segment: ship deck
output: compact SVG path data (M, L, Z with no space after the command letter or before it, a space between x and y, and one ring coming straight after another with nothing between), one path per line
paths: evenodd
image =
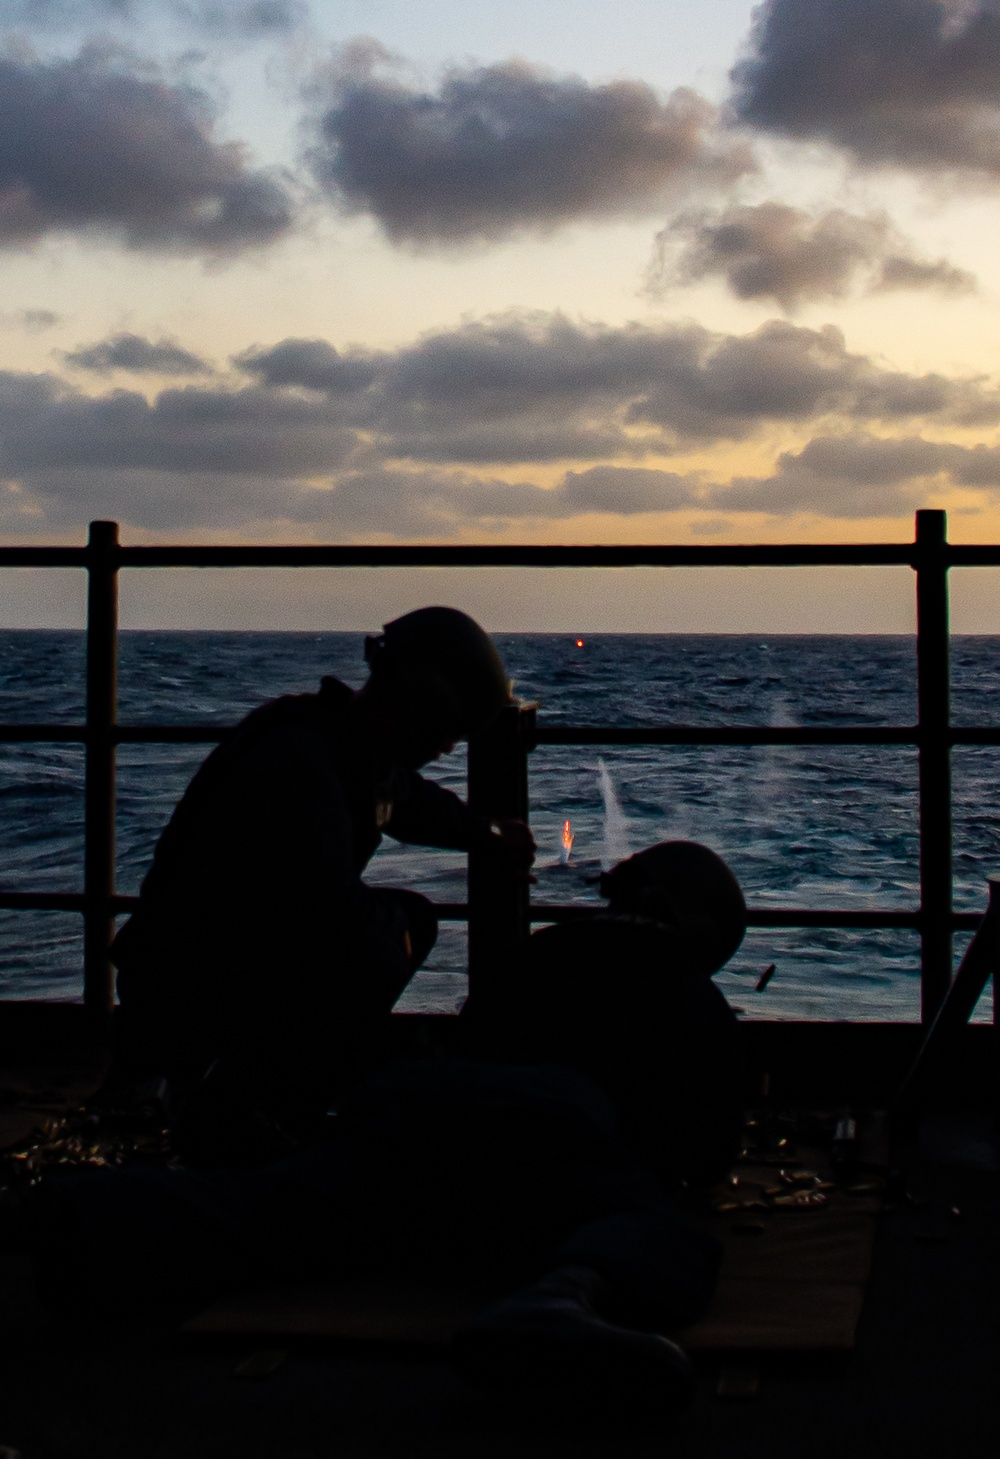
M984 1083L968 1078L991 1030L973 1030L958 1055L947 1097L907 1144L890 1152L906 1178L879 1218L873 1264L854 1350L841 1353L703 1353L698 1401L685 1416L665 1423L625 1412L589 1413L469 1393L437 1351L312 1340L265 1340L246 1334L210 1340L180 1336L175 1325L121 1323L95 1330L52 1322L37 1304L24 1258L0 1252L0 1362L3 1374L0 1441L25 1459L433 1459L553 1456L636 1459L667 1453L686 1459L817 1459L829 1455L992 1455L1000 1450L1000 1419L995 1401L1000 1300L1000 1177ZM751 1044L784 1085L784 1107L816 1099L819 1066L846 1097L878 1096L916 1031L887 1037L872 1029L865 1048L858 1045L858 1029L784 1026L756 1028ZM54 1084L71 1094L94 1076L85 1050L72 1039L73 1018L48 1023L44 1051L27 1040L22 1016L3 1063L21 1096L7 1099L0 1122L8 1143L33 1116L29 1105ZM799 1059L779 1056L799 1045Z
M944 1228L919 1205L883 1215L857 1346L850 1354L740 1362L705 1361L697 1403L685 1416L669 1423L638 1420L626 1412L597 1416L471 1396L442 1360L376 1349L348 1351L312 1342L281 1349L275 1370L259 1378L240 1378L235 1371L251 1357L267 1370L273 1351L239 1340L209 1346L179 1341L173 1328L122 1325L94 1333L50 1324L34 1303L23 1265L8 1256L0 1264L4 1311L0 1349L5 1394L0 1439L27 1459L412 1459L507 1459L508 1455L606 1459L672 1455L703 1459L819 1459L827 1455L987 1456L1000 1450L1000 1417L995 1400L1000 1292L998 1181L995 1170L982 1168L982 1131L968 1123L942 1142L940 1128L911 1167L922 1191L963 1212ZM749 1372L752 1396L725 1398L717 1389L743 1386ZM970 1152L981 1168L959 1163Z

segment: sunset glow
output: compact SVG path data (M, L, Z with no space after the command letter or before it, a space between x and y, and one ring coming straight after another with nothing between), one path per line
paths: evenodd
M7 290L0 314L0 534L5 542L81 543L90 518L118 519L124 542L568 543L910 541L917 507L947 507L953 541L1000 541L1000 270L993 245L1000 206L1000 102L963 67L963 38L974 26L986 70L1000 54L1000 13L984 0L952 9L923 0L722 0L707 14L672 0L625 0L613 13L586 0L570 28L554 0L481 11L452 0L391 0L366 14L332 3L123 5L14 6L0 68L0 98L13 142L0 207ZM578 590L570 575L483 581L442 574L437 596L477 604L490 628L768 630L826 625L818 576L786 571L747 588L685 572L661 594L636 576L622 591ZM252 594L237 574L168 574L123 593L123 621L134 626L369 627L428 598L426 573L381 576L261 576ZM910 600L844 573L828 591L843 631L903 631ZM0 622L76 621L78 607L56 582L12 575ZM999 594L975 591L966 628L1000 629ZM373 124L382 139L377 158L363 142Z

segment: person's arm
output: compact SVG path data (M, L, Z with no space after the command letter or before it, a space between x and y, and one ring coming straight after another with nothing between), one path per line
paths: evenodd
M399 772L397 795L386 831L397 840L433 847L463 851L482 851L496 858L497 866L515 875L527 876L537 850L529 827L520 820L491 821L473 811L456 795L444 787L413 772Z

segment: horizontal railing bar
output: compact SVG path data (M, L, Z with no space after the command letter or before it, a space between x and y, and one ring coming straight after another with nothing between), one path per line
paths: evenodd
M82 894L68 893L0 892L0 910L34 910L82 912L84 908L84 898Z
M986 566L1000 566L1000 545L992 544L980 544L958 545L949 543L943 548L942 557L947 565L955 567Z
M84 912L85 900L82 893L60 892L49 893L31 892L0 892L0 910L26 911L30 910ZM468 913L467 903L434 903L435 912L440 920L466 920ZM139 906L140 898L136 895L117 894L109 898L112 914L123 915L132 912Z
M815 927L842 928L917 928L922 920L919 911L776 908L750 908L747 915L748 925L752 927L780 928ZM534 903L531 907L532 921L557 922L569 921L580 915L596 915L602 908L587 908L571 904L552 904ZM963 914L955 912L953 925L957 927L976 927L982 919L982 913Z
M536 725L535 745L634 745L653 744L780 745L914 745L918 743L918 726L731 726L717 727L688 725L621 727L586 725L568 726ZM214 744L236 726L225 724L187 724L117 725L111 731L115 743L171 743ZM86 727L81 724L0 724L0 742L86 742ZM943 736L947 743L975 745L1000 745L1000 726L951 727Z
M749 726L701 727L697 726L633 727L536 725L535 744L600 745L687 744L744 745L917 745L920 739L919 726L763 727ZM950 744L1000 745L1000 726L954 727L935 736Z
M900 544L768 544L711 546L697 544L560 546L556 545L410 545L380 546L311 544L280 546L121 546L109 555L110 564L116 568L243 567L455 567L476 566L515 567L768 566L912 566L917 552L914 543ZM53 567L87 567L87 548L71 548L0 546L0 566Z
M918 928L924 919L919 912L865 910L776 908L772 909L748 909L748 925L752 927L794 928L798 927L839 928ZM973 913L968 925L977 926L982 919L982 913ZM954 926L967 925L956 920ZM956 919L963 914L952 914Z
M218 742L233 726L199 724L191 726L177 725L117 726L112 729L111 738L115 743L186 743L209 744ZM66 742L85 743L88 735L84 724L26 724L0 724L0 742L15 743L44 742Z
M50 568L62 567L85 568L89 565L88 549L83 547L18 546L5 545L0 548L0 566L15 567Z
M369 568L388 567L524 566L529 567L751 566L800 567L833 566L915 566L919 553L915 544L740 544L711 546L698 544L572 546L544 545L409 545L381 546L308 544L283 546L122 546L107 555L111 566L120 568L356 566ZM0 546L0 567L86 568L90 562L87 547ZM946 543L938 553L945 567L1000 566L1000 545Z
M0 742L12 743L25 742L38 742L43 743L66 742L85 743L87 735L86 728L83 724L13 723L0 725Z
M110 737L117 743L216 743L234 726L228 725L203 724L187 725L114 726ZM88 735L84 724L25 724L0 724L0 743L57 742L85 743Z
M70 893L0 892L0 910L31 910L83 912L85 903L83 893Z
M750 908L748 912L748 924L752 927L794 928L799 927L857 928L917 928L922 920L918 911L781 908ZM0 910L84 911L83 894L66 893L0 892ZM533 922L559 922L596 915L603 909L599 906L552 903L533 903L529 910ZM462 921L468 918L468 903L433 903L434 911L441 921ZM955 929L973 929L979 925L982 914L978 912L951 913L950 924ZM117 895L111 899L111 911L117 915L129 913L140 904L137 896Z
M323 545L242 547L206 546L178 547L124 547L117 557L120 567L189 566L351 566L366 567L389 566L603 567L715 565L806 566L831 565L912 565L915 553L914 544L778 544L713 546L678 544L561 546L557 545L476 545L439 546L400 545L394 546Z
M1000 727L952 727L945 733L945 740L953 745L969 744L994 745L1000 744Z
M879 727L859 726L825 727L724 726L720 727L682 725L654 727L564 726L537 725L534 738L537 745L603 745L682 744L746 745L917 744L917 726L894 726ZM995 733L1000 740L1000 728Z

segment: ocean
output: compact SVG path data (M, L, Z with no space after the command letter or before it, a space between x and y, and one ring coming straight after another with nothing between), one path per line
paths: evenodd
M531 821L539 846L537 900L594 904L601 866L657 840L686 837L708 843L731 863L752 905L911 910L918 901L917 764L912 747L548 747L531 757ZM902 636L609 635L519 634L496 636L516 689L546 723L836 725L911 724L915 718L915 640ZM121 635L119 717L124 723L232 721L272 695L309 689L327 672L356 684L363 680L362 635L339 633L125 632ZM905 930L774 930L754 929L718 981L732 1003L750 1017L915 1020L919 1015L919 952L916 934ZM0 745L0 888L9 891L80 891L82 883L83 750L73 744ZM0 633L0 720L69 722L83 719L85 638L78 632L9 631ZM207 748L199 746L128 745L118 752L118 891L136 892L159 832ZM81 920L72 913L0 911L0 997L67 999L81 996ZM956 906L975 910L985 905L987 875L1000 871L997 748L959 746L954 753ZM953 638L953 718L958 725L996 724L1000 715L1000 638ZM385 841L368 870L372 883L409 885L443 902L465 898L464 865L460 856ZM446 924L430 960L403 996L403 1007L452 1011L464 998L465 927ZM465 758L460 750L428 772L462 793ZM560 865L561 832L567 818L575 835L570 862ZM760 972L772 962L777 970L764 992L753 991Z

